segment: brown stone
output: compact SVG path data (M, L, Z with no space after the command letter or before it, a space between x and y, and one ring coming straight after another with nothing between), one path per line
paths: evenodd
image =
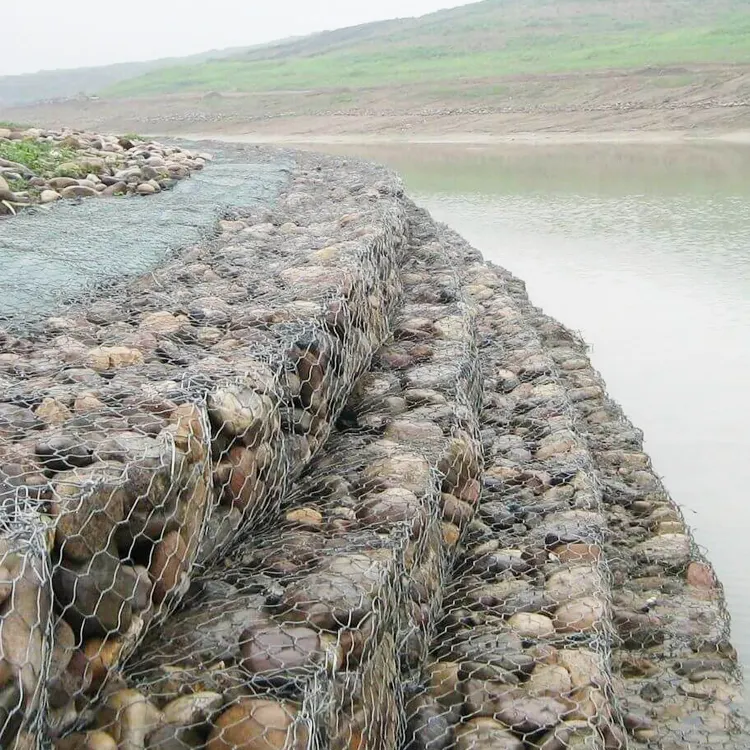
M167 311L160 311L145 315L141 320L139 328L153 333L162 334L173 334L180 330L183 325L183 322Z
M435 442L443 439L443 433L441 429L437 424L428 421L395 420L389 424L385 431L384 438L398 442L409 443L413 441L417 441Z
M117 742L109 734L102 731L93 731L85 733L78 733L56 740L54 746L55 750L118 750Z
M427 461L417 454L402 453L374 461L363 473L363 479L368 487L388 489L393 488L401 488L416 494L423 493L429 487L431 478L430 467Z
M687 583L698 588L711 589L716 588L716 579L712 569L708 564L699 562L691 562L688 566L686 575Z
M188 459L196 463L205 459L208 447L208 439L201 409L197 404L188 403L177 406L170 415L171 433L174 439L176 447L187 455Z
M96 718L97 728L106 730L117 741L119 750L138 750L145 748L146 738L163 724L163 717L160 711L140 692L130 689L122 689L108 695L105 700L104 705L99 708Z
M358 515L363 524L374 527L387 527L404 522L410 522L414 533L421 528L424 521L424 509L413 492L403 488L395 487L367 497L363 506Z
M12 675L15 679L16 689L20 688L23 694L18 699L22 710L35 711L37 706L39 682L42 677L44 646L43 642L50 614L51 601L48 592L40 585L43 575L40 562L31 554L22 556L7 543L5 539L0 539L0 556L4 561L12 582L12 592L0 608L0 673L5 683Z
M492 718L484 717L469 719L456 730L456 750L524 750L524 745L522 741L513 735L506 725Z
M441 524L443 541L448 548L452 548L456 546L460 540L461 534L460 529L454 523L444 522Z
M152 556L149 573L153 582L153 596L155 603L160 604L169 594L177 589L187 569L189 562L187 558L187 547L179 532L171 531L155 546Z
M605 611L605 605L601 599L594 597L584 597L579 599L575 599L560 607L555 611L554 622L556 630L562 633L586 633L601 627Z
M230 503L244 512L250 507L256 497L258 480L257 475L257 465L255 451L235 444L217 467L215 478L215 486L222 488L222 496Z
M451 523L461 528L471 521L474 515L474 508L468 503L463 501L452 495L444 492L441 496L442 514L443 520Z
M569 543L553 548L552 553L563 563L578 563L583 564L590 563L595 564L599 562L601 555L601 549L598 545L581 543Z
M545 583L545 590L551 600L560 603L577 598L592 595L603 590L604 587L599 570L595 567L582 565L563 569L552 574Z
M89 351L86 358L85 365L96 371L101 372L139 365L143 364L144 360L143 355L139 350L131 348L119 346L102 346Z
M82 185L70 185L70 186L63 188L60 193L62 198L91 197L96 197L98 194L94 188Z
M567 695L572 690L572 684L570 674L564 667L559 665L537 664L529 680L525 685L526 691L532 696L537 697L546 695L556 697Z
M547 616L540 614L522 612L514 615L509 618L508 623L511 628L523 638L543 638L552 635L555 631L552 620Z
M594 652L583 648L579 649L560 649L557 654L557 660L560 665L565 667L570 675L572 686L575 689L591 686L604 686L604 675L601 658Z
M81 562L89 559L109 546L117 526L124 520L127 495L123 480L123 466L119 464L100 462L87 467L57 474L53 485L54 499L57 518L55 533L56 544L66 558Z
M132 621L133 609L147 601L150 594L150 584L144 581L133 568L122 564L110 553L102 553L94 561L78 565L65 561L53 571L53 585L57 603L63 610L63 615L77 633L81 626L85 635L97 636L126 632Z
M242 667L250 673L271 676L281 673L285 678L294 675L302 676L312 667L325 661L325 645L322 634L309 628L284 624L270 627L254 627L243 632L240 638L240 650L243 658ZM336 663L330 666L340 667L342 661L340 651Z
M317 529L323 524L323 516L318 510L308 507L304 507L291 510L285 516L286 521L291 524L302 528Z
M83 682L90 685L94 690L98 689L117 665L124 645L122 638L110 635L105 638L89 638L84 644L82 652L84 658L76 660L76 669L83 669Z
M243 698L229 708L217 718L206 745L206 750L306 750L308 739L308 732L304 724L295 725L295 719L299 710L295 704L283 701Z
M459 678L460 665L456 662L438 661L428 667L430 694L447 710L459 707L463 702L463 696L460 691Z

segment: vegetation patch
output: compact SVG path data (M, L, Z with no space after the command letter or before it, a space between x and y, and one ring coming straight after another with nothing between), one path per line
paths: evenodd
M716 0L709 4L695 0L663 0L659 3L619 3L612 0L522 0L487 0L418 18L363 25L272 45L226 58L161 68L108 87L106 96L143 96L199 91L222 92L315 91L346 88L352 91L413 84L460 87L470 81L496 79L509 76L676 67L693 64L727 64L750 63L750 13L746 2L738 0ZM502 89L488 94L502 97Z
M55 175L60 166L73 161L76 157L76 153L73 149L54 143L41 142L33 140L23 140L19 141L0 141L0 158L23 165L33 172L38 176L47 178Z

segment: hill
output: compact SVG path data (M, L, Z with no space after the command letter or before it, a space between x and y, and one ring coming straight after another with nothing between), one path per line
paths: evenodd
M122 81L127 81L163 68L167 68L173 71L183 65L199 65L207 61L244 52L246 48L206 52L183 58L168 58L143 62L122 63L105 66L64 70L43 71L36 73L0 77L0 107L18 105L48 100L58 100L95 94Z
M165 66L105 87L102 93L111 98L207 91L242 92L297 91L383 87L414 82L455 85L460 80L494 78L511 75L671 66L700 63L750 63L750 5L744 0L660 0L488 0L420 17L374 23L319 34L196 63Z

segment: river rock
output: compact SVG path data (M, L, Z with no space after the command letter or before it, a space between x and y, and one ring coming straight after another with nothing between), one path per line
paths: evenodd
M597 568L590 566L576 566L560 570L552 574L545 583L545 590L551 601L561 603L573 599L598 593L604 591L604 583Z
M671 570L684 570L690 562L691 554L691 546L690 539L687 535L670 533L652 537L636 545L633 551L637 559L650 564L660 564Z
M60 193L62 198L90 197L94 197L98 196L98 192L92 187L81 185L71 185L62 189Z
M443 433L439 426L432 422L422 421L395 420L387 426L384 435L385 438L393 441L409 443L411 441L438 441L443 439Z
M429 684L430 694L448 711L461 706L463 702L463 696L460 691L460 681L459 676L460 666L458 662L443 661L434 662L428 666Z
M367 595L367 591L344 575L332 575L328 573L310 575L299 584L293 584L286 589L280 605L283 611L282 618L288 621L305 623L320 630L336 632L342 627L354 627L371 611L371 602Z
M125 519L125 508L128 501L124 483L123 467L119 464L99 462L84 468L60 472L55 478L53 485L54 500L58 517L55 532L56 544L66 558L81 562L88 560L108 547L113 538L115 529Z
M63 608L64 617L75 630L83 628L83 634L95 636L126 632L132 620L134 606L146 604L150 598L150 583L145 582L133 568L122 564L110 554L99 554L94 562L75 565L69 561L55 568L53 575L53 586L57 604Z
M506 725L492 718L482 717L471 719L460 726L456 731L456 750L524 750L524 745L522 741L513 735Z
M470 661L497 667L519 677L526 677L535 667L535 659L524 651L522 642L519 636L511 631L504 631L491 628L461 631L445 639L438 647L439 655L443 658L460 661Z
M606 611L604 602L599 598L591 596L573 600L559 607L555 612L553 622L558 633L585 633L602 627L602 621Z
M155 546L152 554L149 574L153 582L153 599L158 604L165 600L168 594L176 590L180 585L189 565L188 548L180 533L176 531L171 531Z
M483 584L468 591L464 600L465 605L491 613L496 616L511 616L520 612L537 612L547 609L550 604L554 604L544 591L533 589L527 581L513 579L490 584Z
M572 689L572 682L570 674L564 666L553 664L543 664L539 663L535 668L525 686L526 691L531 695L536 697L543 696L551 696L556 697L567 695Z
M57 740L54 745L55 750L118 750L118 745L114 738L108 733L100 731L89 731L91 732L73 734Z
M415 494L407 489L395 487L367 497L357 516L363 524L374 528L383 527L387 530L391 526L398 523L407 522L411 525L413 533L417 533L425 520L426 510L419 502Z
M602 658L596 653L584 648L577 649L559 649L556 656L557 662L566 669L570 677L572 688L577 689L592 686L604 686L605 680Z
M11 679L15 680L13 688L20 691L12 703L22 711L35 711L39 700L39 681L43 678L44 640L50 615L51 603L49 593L40 583L44 576L41 564L30 551L24 549L16 543L0 537L0 559L4 573L12 589L0 607L0 679L4 684Z
M464 688L466 696L466 707L470 715L492 717L500 721L515 733L520 734L534 733L555 726L571 711L567 703L549 696L531 697L522 688L481 681L471 680Z
M206 750L266 750L307 750L308 734L305 724L294 724L299 708L290 702L249 698L243 698L223 712L215 722L207 741Z
M159 728L149 734L146 746L146 750L202 750L205 746L205 742L201 732L193 728L170 724Z
M240 650L243 658L241 664L243 668L251 674L269 678L280 677L285 680L295 677L303 677L311 668L326 661L326 648L327 644L323 635L310 628L288 625L279 625L268 627L254 627L243 632L240 638ZM331 668L340 668L342 660L342 654L340 648L330 664Z
M551 619L545 615L532 613L517 613L509 618L508 624L517 634L523 638L543 638L551 635L555 632L555 628Z
M454 524L461 528L471 521L474 515L474 509L471 504L459 499L452 495L447 493L442 493L441 498L442 516L444 520ZM477 564L480 568L485 567L480 560Z
M380 488L385 489L400 488L416 494L422 494L429 486L431 474L428 462L420 455L409 453L397 453L392 456L374 461L362 474L365 485L373 489Z
M41 191L40 196L40 202L43 204L48 204L56 201L62 198L61 194L54 190L46 189Z
M137 349L121 346L102 346L91 350L87 353L85 364L96 372L105 372L122 368L140 365L144 363L144 358L142 353Z
M597 564L601 557L601 549L598 545L579 543L571 543L558 546L552 550L552 554L562 563Z
M445 709L430 696L425 693L408 700L406 707L407 723L404 750L454 750L454 737L451 716L445 713Z
M247 388L220 388L210 393L208 399L208 413L215 428L233 438L239 438L245 445L252 446L263 431L276 428L272 414L274 412L273 403L269 397Z
M10 437L24 437L27 431L42 429L45 425L44 421L30 410L24 407L13 404L0 402L0 437L4 433Z

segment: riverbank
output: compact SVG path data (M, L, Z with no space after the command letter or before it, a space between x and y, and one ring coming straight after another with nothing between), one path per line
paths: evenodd
M384 86L288 91L182 93L117 99L83 99L4 108L0 118L52 127L62 124L108 132L123 131L181 136L198 133L250 137L259 142L328 142L332 139L463 141L487 142L496 139L568 139L635 138L652 139L730 136L747 140L750 105L750 65L704 64L632 70L605 70L453 80L439 86L431 82Z
M4 338L2 427L3 493L22 508L7 565L18 571L19 543L51 578L18 575L2 606L21 601L30 609L1 632L32 644L28 664L11 664L5 690L23 677L23 700L4 730L30 742L38 688L45 728L55 736L96 723L88 746L111 749L116 738L139 747L170 742L211 750L225 750L249 743L281 750L291 735L304 747L313 734L344 750L403 747L405 726L417 747L556 747L623 748L626 734L661 750L687 746L738 749L748 745L734 707L739 701L737 663L720 585L642 449L642 437L610 399L581 339L531 305L521 280L484 260L467 242L411 203L394 173L353 159L247 148L248 164L290 159L282 194L265 205L234 208L211 235L175 252L148 273L106 288L100 298L62 309L33 332ZM81 735L57 740L59 750L83 745Z
M456 146L537 145L542 146L604 144L671 145L714 142L750 145L750 129L724 132L666 131L560 132L522 132L502 134L495 134L484 132L459 132L451 134L432 134L428 131L397 134L379 134L368 131L338 134L318 132L317 128L311 132L304 130L300 133L266 132L193 132L180 135L181 139L196 141L210 140L231 143L254 143L266 145L313 146L382 146L415 145Z

